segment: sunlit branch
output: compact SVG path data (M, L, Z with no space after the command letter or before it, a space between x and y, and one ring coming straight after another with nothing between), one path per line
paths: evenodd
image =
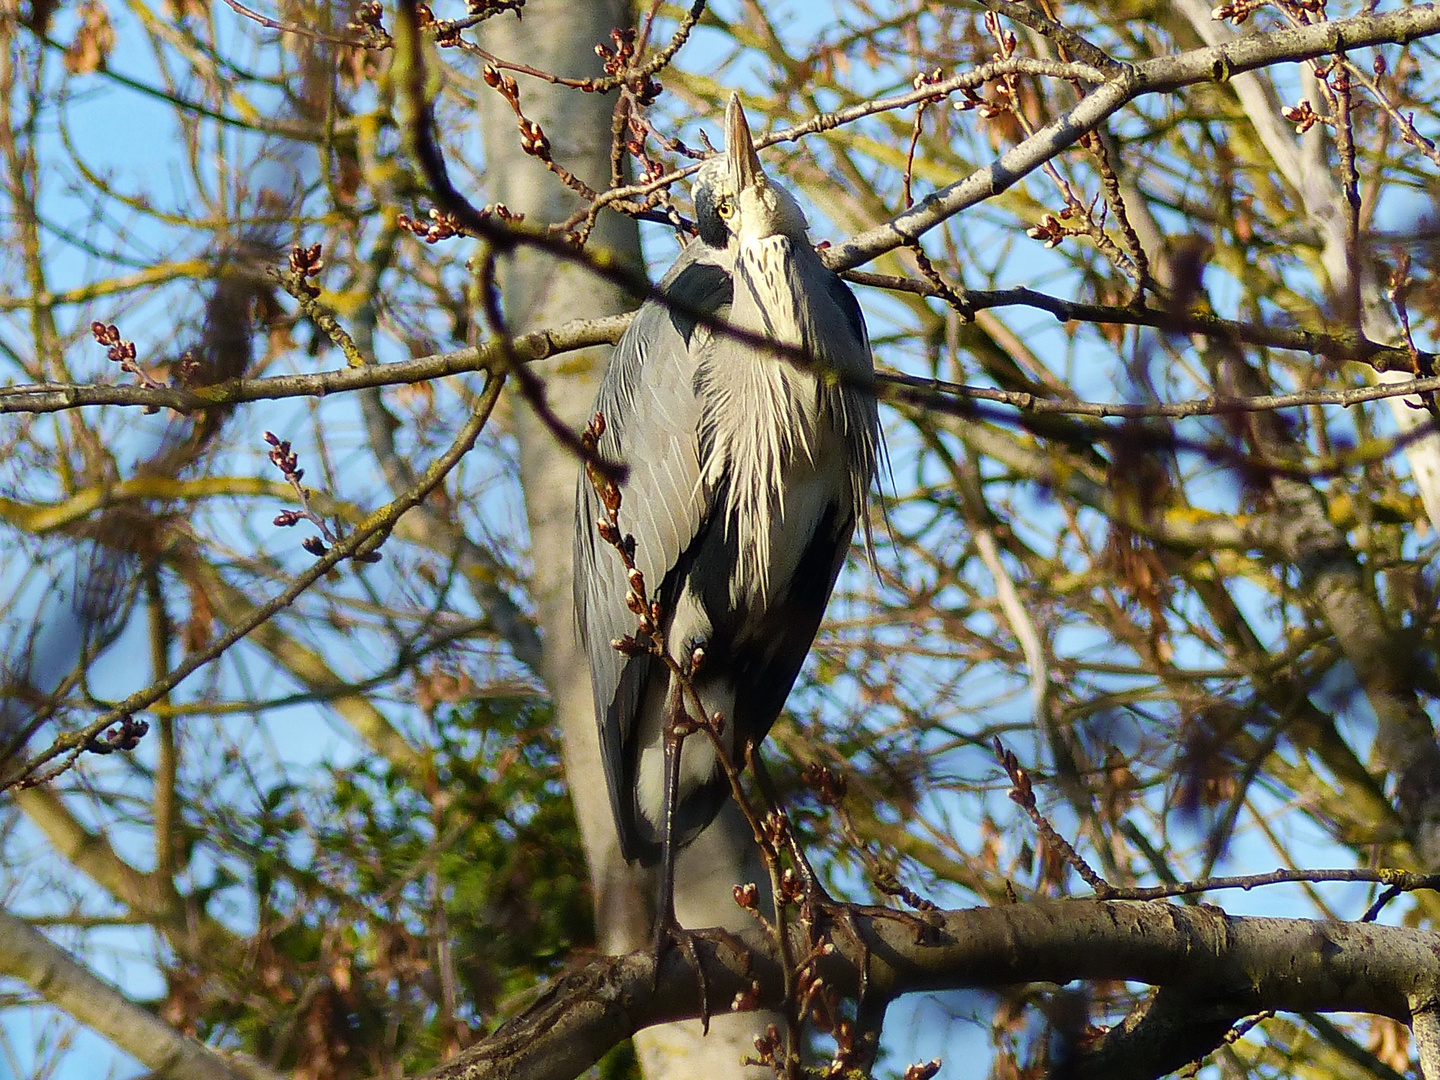
M236 380L197 390L106 384L39 384L0 388L0 413L48 413L95 406L162 407L186 414L217 405L301 397L320 397L361 388L406 385L456 374L493 370L499 366L494 346L488 345L406 361L308 374ZM875 392L880 399L925 404L913 391L952 401L983 401L1012 407L1027 413L1112 418L1174 418L1268 411L1312 405L1350 407L1367 402L1440 391L1440 376L1344 389L1321 389L1248 397L1215 396L1170 403L1093 402L1048 398L1033 393L972 386L894 372L879 373ZM630 319L629 314L568 324L551 331L540 331L514 339L515 359L531 361L595 344L614 344Z
M503 378L491 377L477 405L449 448L429 466L417 484L358 525L350 535L335 545L275 598L257 607L207 647L184 658L165 677L136 692L82 728L59 735L48 748L32 757L3 781L0 790L31 785L55 774L56 768L40 775L42 767L63 756L62 769L74 761L111 725L125 722L170 691L196 670L213 661L263 623L290 605L342 561L376 549L403 514L428 496L468 452L486 424L503 387Z
M1433 962L1440 935L1402 926L1231 916L1210 907L1119 901L1038 901L939 913L936 939L917 943L912 930L866 912L856 916L869 944L869 982L873 993L889 998L911 991L949 987L995 987L1033 982L1125 979L1196 995L1226 1015L1215 1038L1236 1018L1265 1009L1370 1012L1409 1021L1412 1001L1433 1000L1440 989ZM593 963L556 981L539 1002L428 1076L429 1080L473 1080L493 1076L556 1080L577 1076L620 1040L646 1026L699 1015L699 994L694 974L672 964L656 986L651 955L637 954ZM702 943L706 978L715 996L734 994L751 1008L779 1005L784 981L774 951L756 932L745 935L753 953L748 965ZM841 940L818 967L827 984L853 994L858 982L860 957ZM1116 1076L1081 1055L1075 1077Z
M194 1038L184 1035L95 975L62 948L12 914L0 910L0 971L34 987L49 1001L112 1042L159 1075L187 1076L200 1080L281 1080L281 1075L256 1059L224 1055Z
M1165 93L1202 82L1224 82L1234 75L1283 62L1294 62L1370 45L1406 42L1440 32L1440 10L1433 5L1419 5L1380 15L1366 15L1272 32L1257 32L1214 47L1198 49L1127 66L1060 117L968 177L935 192L904 212L825 253L827 264L837 270L850 269L911 242L959 212L1004 191L1100 125L1128 103L1146 94Z

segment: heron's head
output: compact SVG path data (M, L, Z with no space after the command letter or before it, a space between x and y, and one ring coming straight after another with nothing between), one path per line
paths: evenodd
M799 204L787 190L771 181L762 168L738 96L732 93L726 112L725 152L708 160L698 173L692 189L701 240L722 249L733 242L743 242L781 235L804 241L808 222Z

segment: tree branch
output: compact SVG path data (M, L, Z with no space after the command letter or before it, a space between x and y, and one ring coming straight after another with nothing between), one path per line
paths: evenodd
M465 372L491 371L500 365L494 347L486 345L405 361L307 374L233 380L198 390L109 384L40 384L0 388L0 413L45 413L97 406L168 408L184 414L223 404L302 397L321 397L352 390L411 384ZM1028 413L1124 418L1185 417L1266 411L1311 405L1348 406L1440 391L1440 375L1343 389L1316 389L1285 394L1245 396L1219 396L1164 403L1094 402L1047 398L1032 393L973 386L891 372L879 372L873 390L880 399L928 404L914 392L950 400L980 400L1011 406ZM528 362L596 344L614 344L633 316L629 314L566 324L554 330L536 332L516 339L516 359ZM1384 371L1387 362L1374 357L1405 351L1357 344L1331 335L1276 328L1274 332L1248 335L1271 338L1265 344L1323 355L1368 354L1373 365ZM1138 316L1114 321L1157 326L1163 316L1154 321ZM1213 328L1215 332L1230 337L1230 328Z
M1433 1001L1424 1007L1415 1009L1411 1019L1411 1032L1418 1052L1421 1074L1424 1080L1440 1080L1440 1012Z
M27 983L51 1003L100 1034L148 1067L157 1080L281 1080L282 1076L255 1059L224 1055L191 1037L183 1035L103 981L59 946L12 914L0 910L0 972Z
M877 909L851 908L868 952L868 993L885 1000L913 991L1083 980L1130 980L1169 989L1190 1002L1189 1014L1168 1008L1117 1037L1129 1048L1163 1028L1176 1044L1148 1053L1149 1066L1120 1074L1090 1068L1083 1056L1076 1061L1080 1076L1154 1077L1212 1048L1234 1018L1264 1010L1365 1012L1411 1021L1411 1003L1440 993L1440 971L1434 963L1440 933L1365 923L1231 917L1212 907L1094 900L1059 900L936 913L924 941L917 941L914 924ZM649 1025L700 1015L700 990L693 970L674 952L655 979L652 956L648 951L596 962L558 978L535 1003L489 1037L425 1076L429 1080L474 1080L502 1076L522 1080L571 1080L622 1039ZM758 931L744 937L753 952L748 962L704 940L698 944L712 1003L742 996L748 1009L780 1006L784 985L778 959ZM826 984L845 994L857 993L863 956L847 935L835 935L835 951L817 965Z
M165 677L129 696L78 731L60 734L48 748L28 760L18 769L0 778L0 789L16 786L29 787L46 778L37 771L49 762L64 756L66 762L73 762L108 726L128 719L163 696L198 669L213 661L252 631L285 608L342 561L377 548L405 512L423 500L473 446L493 410L505 380L492 375L472 414L449 448L432 462L414 487L371 515L349 535L333 546L287 588L266 603L259 606L209 646L186 657Z
M1281 62L1294 62L1374 44L1402 43L1440 32L1440 10L1433 4L1423 4L1380 15L1363 16L1264 33L1254 33L1223 44L1124 67L1123 72L1085 97L1073 108L1009 150L995 162L930 195L901 214L823 253L828 266L838 271L852 268L919 239L921 235L963 210L1005 190L1098 127L1123 106L1145 94L1170 92L1200 82L1224 82L1234 75Z

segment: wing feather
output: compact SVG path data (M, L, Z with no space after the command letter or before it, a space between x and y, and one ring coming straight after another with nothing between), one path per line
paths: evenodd
M635 536L636 559L651 597L658 597L665 580L702 526L709 499L701 478L699 436L701 406L694 387L696 326L692 311L722 315L731 300L731 279L719 253L702 243L691 243L659 285L677 304L673 308L648 300L617 345L597 395L595 409L605 417L606 429L599 446L602 453L629 466L619 513L620 532ZM588 653L608 787L625 857L633 857L638 843L632 799L625 778L637 716L656 663L650 656L626 657L611 646L612 641L634 632L637 620L627 607L628 582L620 555L600 540L594 524L605 510L582 470L577 493L577 520L574 549L574 581L577 628Z

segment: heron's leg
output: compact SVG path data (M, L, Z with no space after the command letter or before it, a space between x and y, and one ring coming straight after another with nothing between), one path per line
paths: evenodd
M664 958L671 945L679 947L696 971L700 994L702 1033L708 1033L710 1012L708 980L696 945L697 940L706 941L717 949L724 948L731 952L748 974L751 960L750 949L736 935L722 927L694 930L681 927L674 909L675 861L678 846L675 841L675 814L678 803L679 776L683 743L690 734L693 724L684 707L683 696L684 688L680 680L674 680L667 696L663 721L663 752L664 784L662 809L660 886L655 937L654 981L657 987Z
M662 752L664 777L661 838L661 875L657 914L656 943L657 960L661 954L669 929L679 928L674 909L675 836L675 818L678 800L679 774L684 736L679 729L684 719L682 692L679 680L673 678L667 695L662 723Z
M694 941L694 935L680 926L674 908L675 870L675 815L677 810L681 752L689 727L683 704L683 687L680 680L672 678L662 722L662 740L664 783L662 813L660 887L657 909L654 954L655 959L654 978L657 987L664 957L670 946L675 944L684 952L697 974L700 990L702 1031L708 1033L710 1013L708 983Z

